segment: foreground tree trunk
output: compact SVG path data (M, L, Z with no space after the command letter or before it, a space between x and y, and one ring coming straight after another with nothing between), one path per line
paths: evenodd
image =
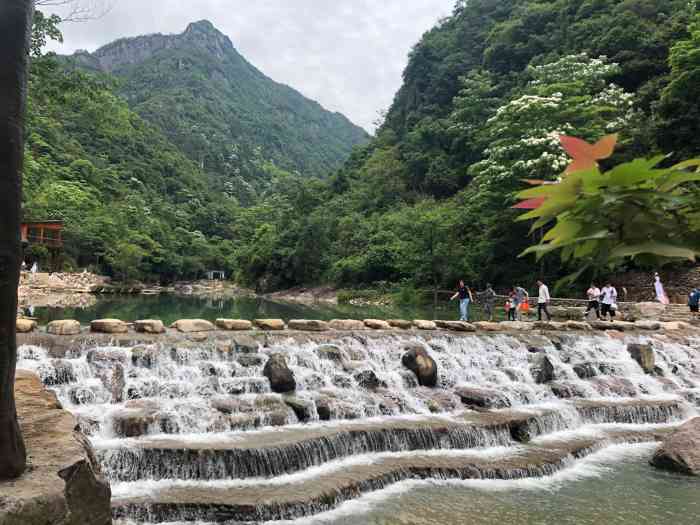
M20 225L21 175L23 152L23 130L26 95L27 66L33 9L33 0L0 0L0 94L0 479L9 479L17 477L23 473L26 467L26 453L17 418L14 396L14 387L16 360L16 336L17 290L19 278L21 250L19 230Z

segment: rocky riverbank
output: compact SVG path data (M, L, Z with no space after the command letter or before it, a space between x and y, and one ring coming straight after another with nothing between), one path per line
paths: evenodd
M91 446L85 436L76 430L77 422L73 415L62 408L54 393L46 389L37 374L18 369L15 384L15 392L18 415L28 452L28 469L18 480L0 483L0 524L5 525L111 525L110 504L111 488L104 478Z

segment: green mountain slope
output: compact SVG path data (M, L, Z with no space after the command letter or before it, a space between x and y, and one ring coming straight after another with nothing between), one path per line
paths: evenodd
M134 113L122 99L113 93L110 85L79 72L67 72L51 56L32 60L27 118L24 172L24 215L27 220L62 219L65 224L65 245L64 260L67 264L94 265L119 277L165 277L194 276L206 268L230 267L233 250L231 226L238 212L236 201L212 190L206 174L183 154L156 128ZM29 255L46 264L48 255L41 246L32 246Z
M618 159L664 151L687 157L699 154L700 123L690 117L697 112L697 90L691 80L698 75L698 38L689 39L691 19L697 15L697 3L684 0L460 0L450 16L431 29L411 51L403 83L384 122L369 145L354 153L346 165L320 190L316 189L317 208L305 200L303 214L288 213L283 220L297 232L312 231L318 255L310 255L302 250L309 244L299 237L279 234L283 225L273 220L239 261L250 281L269 283L272 275L282 287L310 278L290 271L295 260L315 269L315 278L345 284L409 281L421 285L451 285L460 276L475 282L491 281L502 286L533 282L537 275L553 278L562 271L558 260L535 265L533 259L517 257L532 241L527 224L512 222L519 213L509 208L524 178L555 179L567 163L556 137L564 132L593 141L610 132L622 133Z
M191 24L181 35L150 35L118 40L91 53L80 52L66 59L79 67L111 74L120 79L118 91L138 114L156 126L193 161L214 178L218 185L248 203L269 179L270 163L284 170L307 176L323 176L342 165L354 146L368 141L368 134L340 114L327 111L288 86L272 81L243 58L235 49L230 40L206 20Z

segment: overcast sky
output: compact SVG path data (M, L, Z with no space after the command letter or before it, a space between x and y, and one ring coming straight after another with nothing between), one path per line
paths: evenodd
M379 111L389 107L398 88L410 49L439 19L451 13L455 0L123 0L103 0L111 3L111 9L99 19L62 25L65 44L51 44L49 49L66 54L82 48L91 51L120 37L152 33L181 33L191 21L208 19L220 30L229 36L240 53L274 80L288 84L331 110L342 112L353 121L370 131ZM52 8L59 14L64 14L59 8Z

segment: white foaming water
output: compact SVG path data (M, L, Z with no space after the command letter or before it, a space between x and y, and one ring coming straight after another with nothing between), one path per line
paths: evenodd
M301 482L337 472L357 465L370 465L397 458L410 458L418 455L426 457L434 457L488 459L503 458L518 455L524 451L526 447L515 446L511 447L494 447L466 450L438 450L394 452L357 455L337 461L332 461L320 466L312 467L300 472L277 476L273 478L256 478L209 481L195 481L170 479L166 480L146 480L134 482L112 483L112 497L117 500L126 498L146 496L157 496L158 493L172 488L227 489L239 487L272 486L286 485Z
M512 480L410 480L397 483L379 492L369 493L356 500L345 502L336 509L311 517L283 521L267 522L268 525L307 525L336 523L344 517L366 514L382 506L388 500L427 486L442 487L457 487L485 491L542 491L555 492L564 485L586 479L603 477L612 471L616 463L649 457L659 445L651 443L612 445L575 462L572 460L569 467L547 477ZM174 523L170 525L181 525Z
M320 354L315 343L300 344L291 338L250 354L223 352L210 343L197 348L160 345L140 346L138 355L133 349L109 347L93 350L75 349L64 359L53 359L42 349L27 345L19 350L19 367L37 371L45 382L55 389L61 402L97 430L96 438L119 438L124 417L156 414L147 426L138 430L151 435L211 433L253 429L282 423L292 425L299 422L295 413L278 395L270 394L269 382L262 374L262 365L270 353L283 351L297 379L297 397L310 405L309 422L319 421L316 403L321 397L332 399L330 414L333 420L382 417L405 414L430 414L435 408L432 392L415 388L410 382L412 376L401 364L405 343L412 342L426 345L438 365L440 387L448 391L459 384L499 391L515 407L551 402L555 399L548 385L537 384L530 371L532 357L523 341L503 334L485 336L383 337L342 337L337 340L337 360ZM660 368L668 372L665 383L644 373L626 351L624 341L596 335L570 336L561 351L546 343L542 349L554 366L556 379L573 385L586 398L617 398L621 395L652 396L657 399L668 395L668 384L689 389L700 387L698 380L697 350L674 343L654 341ZM103 371L115 362L85 359L90 351L106 354L124 367L124 383L114 386ZM575 365L586 363L601 375L598 382L581 380L574 371ZM375 391L364 388L358 383L357 372L367 370L374 373L380 389ZM459 408L459 400L445 391L442 410L449 411ZM214 408L211 402L219 398L233 399L225 414ZM624 378L625 392L613 391ZM124 401L114 403L114 394Z

